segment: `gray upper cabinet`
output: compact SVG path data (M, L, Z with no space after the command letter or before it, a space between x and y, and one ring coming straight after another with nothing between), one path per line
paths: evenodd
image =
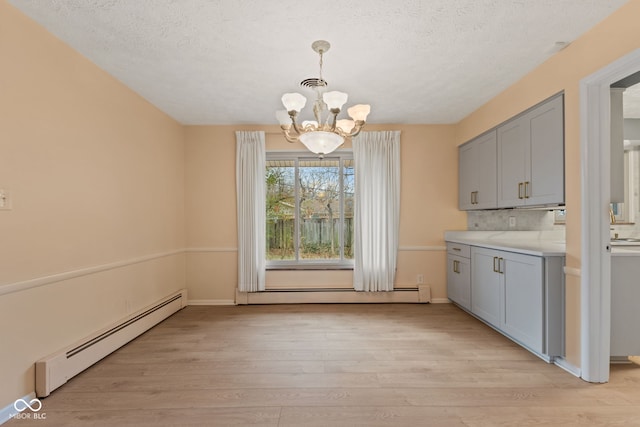
M551 205L564 204L564 129L563 96L558 95L531 109L497 128L497 204L499 208L508 207Z
M496 130L494 129L459 147L459 210L489 209L497 207L497 183Z

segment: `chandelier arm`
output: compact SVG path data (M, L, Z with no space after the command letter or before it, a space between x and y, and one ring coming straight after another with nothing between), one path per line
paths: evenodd
M331 126L330 128L332 132L335 132L336 128L337 121L337 117L341 110L338 108L334 108L330 110L330 111L332 115L332 121ZM327 124L329 120L329 116L327 119Z
M299 135L304 132L300 130L300 128L297 122L296 121L297 112L294 110L290 111L288 113L291 119L292 125L293 128L298 135Z
M365 124L365 121L361 120L357 120L356 122L355 120L355 125L351 132L347 135L350 137L354 137L358 135L361 131Z
M283 134L285 138L289 143L293 143L298 142L298 138L296 136L292 136L290 133L290 127L286 126L287 125L282 125L281 128L283 132Z

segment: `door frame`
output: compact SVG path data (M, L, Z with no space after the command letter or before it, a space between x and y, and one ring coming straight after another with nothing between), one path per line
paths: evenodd
M636 49L580 81L580 122L581 180L581 212L582 216L581 239L581 376L584 380L592 382L607 382L609 378L610 351L611 277L609 203L610 195L610 85L615 82L640 70L640 49Z

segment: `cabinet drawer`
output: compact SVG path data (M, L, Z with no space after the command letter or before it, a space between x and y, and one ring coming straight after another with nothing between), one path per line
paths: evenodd
M446 243L447 247L447 253L452 255L456 255L461 257L470 258L470 246L468 245L456 243L448 242Z

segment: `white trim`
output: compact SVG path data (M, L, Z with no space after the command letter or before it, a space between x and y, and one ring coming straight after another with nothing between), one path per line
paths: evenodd
M0 425L13 418L12 417L19 412L14 408L14 403L21 399L25 401L29 402L36 397L35 392L32 392L27 395L15 400L14 402L1 409L0 410Z
M182 253L228 253L237 252L237 247L191 247L153 254L143 256L126 260L68 271L0 285L0 296L18 292L59 282L128 266ZM401 251L446 251L446 246L406 246L398 248ZM201 305L196 303L189 302L192 305ZM202 300L205 301L218 301L216 300ZM211 305L208 302L202 305ZM219 300L222 301L233 301L231 300ZM221 305L217 303L212 305Z
M193 248L187 248L186 247L185 252L190 253L199 253L220 252L237 252L239 248L235 247L195 247Z
M563 267L565 275L570 276L577 277L581 277L581 269L573 267L566 267L565 265L564 269Z
M640 70L640 50L639 48L580 81L581 173L582 188L581 192L582 202L581 259L584 267L581 277L581 375L583 379L593 382L606 382L609 378L610 338L610 280L609 225L608 216L610 187L610 85L623 78Z
M2 285L0 285L0 296L46 285L75 278L106 271L120 268L161 258L184 253L184 249L179 249L160 253L147 255L131 259L74 270L64 272L55 274Z
M564 358L559 357L554 360L554 364L569 373L579 378L581 377L581 369L567 362Z
M235 305L235 301L232 299L203 299L199 300L188 300L187 305L192 306L222 306Z
M400 246L398 251L446 251L446 246Z

